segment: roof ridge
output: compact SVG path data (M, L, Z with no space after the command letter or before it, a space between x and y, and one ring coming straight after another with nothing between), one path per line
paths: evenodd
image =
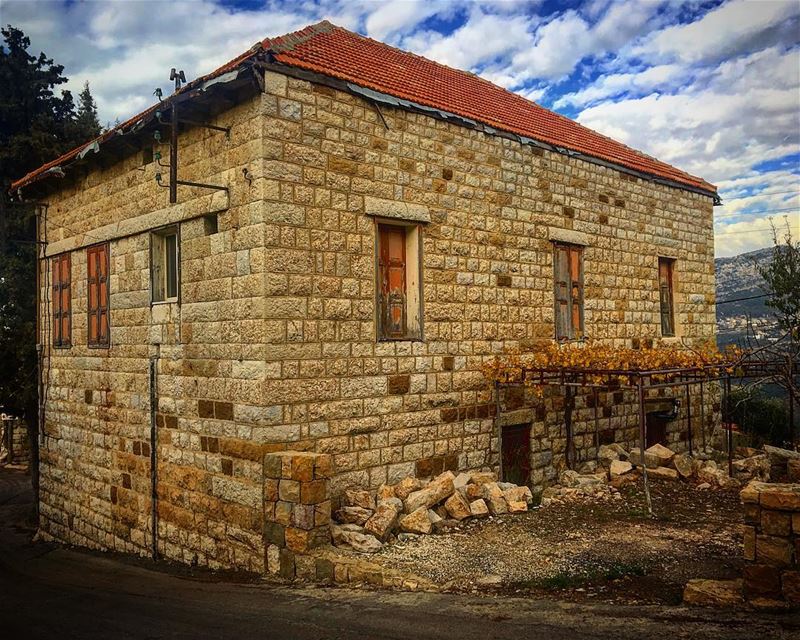
M264 48L274 51L276 53L281 53L293 50L297 46L304 43L315 36L321 33L326 33L336 29L347 30L337 26L327 20L322 20L298 30L271 38L265 38L261 43Z

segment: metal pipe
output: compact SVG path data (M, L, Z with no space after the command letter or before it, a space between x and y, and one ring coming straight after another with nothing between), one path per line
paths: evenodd
M173 204L177 202L177 179L178 157L177 149L178 141L178 121L177 104L173 103L171 110L170 150L170 167L169 202Z
M151 492L151 525L152 531L151 540L152 544L151 551L153 561L158 560L158 488L157 465L158 461L157 450L158 444L157 421L158 400L157 391L157 372L158 356L152 356L149 362L150 408L150 470Z

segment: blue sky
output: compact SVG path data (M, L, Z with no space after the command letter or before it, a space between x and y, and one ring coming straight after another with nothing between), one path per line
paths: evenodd
M182 67L189 78L206 73L268 36L281 34L322 19L455 67L469 70L619 140L719 185L725 205L716 208L717 256L731 255L771 244L770 219L800 235L800 1L713 1L597 0L557 2L550 0L495 0L479 2L392 0L306 0L286 2L256 0L126 1L69 2L0 0L0 22L22 28L31 38L33 47L63 63L74 93L89 80L104 122L125 119L151 104L156 85L170 92L169 68Z

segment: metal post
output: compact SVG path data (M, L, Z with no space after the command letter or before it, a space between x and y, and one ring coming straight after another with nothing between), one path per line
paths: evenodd
M178 120L177 105L174 101L171 108L170 147L170 164L169 169L170 173L169 194L169 199L170 203L177 203L177 178L178 156L177 150L178 142Z
M502 481L503 477L503 460L502 437L502 429L500 423L501 406L500 393L500 385L498 381L495 381L495 400L496 404L495 415L495 426L497 430L498 438L498 476Z
M595 460L599 459L599 449L600 445L599 440L599 419L598 410L599 396L597 387L593 387L594 416L595 436L594 440L595 448Z
M643 381L639 376L637 385L639 406L640 457L640 465L642 469L642 475L648 511L649 515L653 515L652 504L649 489L647 469L645 462L646 436L646 420Z
M795 422L794 403L795 405L794 390L792 384L793 381L791 377L791 363L790 366L790 376L787 381L789 409L789 436L792 448L794 448L796 444L795 439Z
M702 448L704 454L706 450L706 428L705 413L704 390L704 381L701 380L700 385L700 399L701 421L701 436Z
M569 470L573 469L575 461L575 452L573 434L572 416L574 404L574 391L570 385L566 385L565 392L565 423L567 443L566 444L566 463Z
M687 382L686 387L686 394L687 416L688 442L689 455L693 455L693 443L692 432L691 409L691 405L690 386Z
M727 438L728 460L728 465L729 477L732 477L733 448L732 419L730 402L731 382L730 374L727 374L725 381L725 398L724 409L726 416L725 424L727 425Z

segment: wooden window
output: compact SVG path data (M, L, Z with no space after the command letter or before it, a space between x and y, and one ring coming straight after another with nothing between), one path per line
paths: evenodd
M556 339L561 340L576 340L584 337L584 303L583 280L583 248L576 245L554 244L554 288Z
M667 337L675 336L674 307L674 295L673 282L674 260L667 258L658 258L658 272L660 307L661 329L662 336Z
M53 346L57 348L67 348L71 346L71 262L69 252L52 258L51 259L52 281L52 330Z
M105 243L87 248L88 333L88 346L93 347L108 347L110 343L109 336L109 291L108 287L109 273L109 243Z
M383 340L421 339L421 322L420 233L418 225L409 226L388 224L378 224L378 338Z
M151 289L153 302L173 302L178 300L179 284L178 230L174 227L151 233Z

